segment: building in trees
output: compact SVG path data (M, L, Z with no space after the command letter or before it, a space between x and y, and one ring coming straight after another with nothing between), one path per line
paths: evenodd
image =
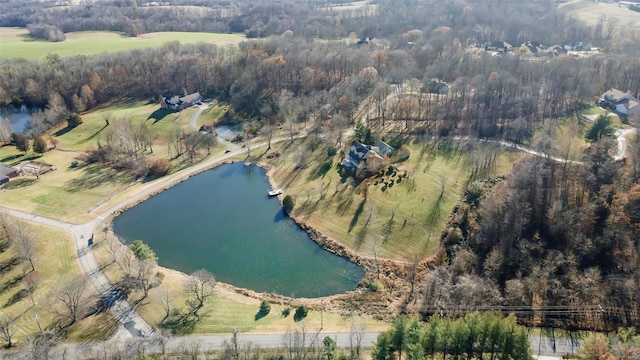
M616 113L627 116L631 116L636 114L640 114L640 100L639 100L632 96L630 92L626 92L616 89L611 89L600 96L598 103L599 105L605 107L612 109Z
M181 97L177 95L169 96L163 96L160 102L161 108L176 111L180 111L184 109L199 103L202 99L202 98L199 92L197 92Z

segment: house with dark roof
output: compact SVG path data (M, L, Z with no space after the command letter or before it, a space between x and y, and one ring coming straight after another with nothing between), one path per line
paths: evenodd
M513 46L505 41L500 40L498 41L494 41L487 44L486 50L493 50L502 53L510 51L512 47Z
M9 181L9 179L18 176L18 171L13 168L5 164L0 162L0 184L3 184Z
M354 140L348 152L342 160L341 164L345 169L359 173L374 173L384 166L388 164L388 158L392 155L395 150L394 148L382 141L378 141L373 145L366 145Z
M202 99L201 95L197 92L181 97L177 95L169 96L163 96L160 102L161 108L176 111L180 111L184 109L199 103Z
M640 113L640 101L631 95L630 91L624 92L617 89L611 89L600 96L598 103L600 106L608 108L621 115L630 116Z

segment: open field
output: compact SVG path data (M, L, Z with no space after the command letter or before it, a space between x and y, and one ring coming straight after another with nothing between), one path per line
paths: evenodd
M0 274L0 312L15 318L18 329L15 339L18 343L29 335L35 334L40 331L34 318L37 314L41 327L45 330L53 328L56 323L56 318L51 311L55 305L51 298L57 287L58 281L68 276L82 275L82 272L76 258L74 245L70 234L43 226L27 225L28 231L32 232L36 241L37 254L34 260L35 272L30 272L30 267L28 261L24 261L5 267L17 254L12 246L0 251L0 263L4 267ZM111 324L110 315L104 313L94 316L90 316L81 320L69 329L69 340L79 342L103 339L108 338L115 328L106 324ZM39 280L33 294L34 305L25 290L22 280L26 276L34 276ZM95 295L94 290L89 286L86 291L86 295Z
M0 28L0 59L18 58L35 59L42 59L48 54L56 53L60 56L88 55L154 47L159 47L168 42L175 41L185 44L203 42L221 45L236 44L244 40L244 34L224 34L177 32L160 32L143 34L134 38L121 33L100 31L67 33L65 41L57 43L37 40L30 37L27 29L21 28Z
M586 23L591 26L597 25L603 17L610 20L614 20L617 24L618 30L614 36L624 35L631 30L640 31L640 13L630 10L624 6L620 6L614 3L609 3L584 0L574 0L560 5L559 7L570 15Z
M30 151L25 155L11 146L0 147L0 161L13 165L27 159L45 162L58 168L37 178L25 176L16 178L1 187L0 202L4 205L20 210L51 217L74 223L89 221L94 217L90 213L99 206L128 189L134 192L154 182L137 182L128 174L109 169L97 164L89 164L71 168L71 163L87 149L97 147L99 138L104 140L105 118L110 118L110 125L124 119L130 119L133 123L144 122L149 128L153 138L154 154L147 154L152 158L168 158L167 134L175 126L187 128L191 116L197 109L190 108L178 113L162 111L157 104L132 103L115 105L83 115L83 123L70 131L62 129L51 129L51 137L45 136L51 147L52 138L57 144L56 148L51 150L40 156ZM188 163L176 159L172 161L175 170L184 168ZM212 156L222 153L225 146L217 145L212 148Z
M284 154L279 159L272 162L269 173L275 187L284 189L285 193L293 196L295 200L293 216L347 247L367 256L380 256L397 260L411 260L415 256L421 258L433 255L439 246L439 236L447 217L461 196L471 172L475 156L489 156L495 151L499 152L495 164L488 175L505 173L522 154L498 150L494 146L476 148L472 151L465 142L425 142L421 144L407 144L406 149L411 153L408 160L394 165L396 172L367 180L354 187L349 179L343 183L336 167L343 157L339 153L332 157L327 155L328 145L314 143L314 139L308 138L301 143L285 144L273 150ZM309 160L302 170L295 157L304 152Z

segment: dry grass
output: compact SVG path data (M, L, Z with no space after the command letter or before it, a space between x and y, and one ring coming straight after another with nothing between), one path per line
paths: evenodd
M597 2L585 0L575 0L560 5L560 8L565 11L570 15L585 22L589 25L593 26L598 24L602 17L617 22L617 36L624 35L634 30L636 31L640 30L640 13L630 10L624 6L620 6L614 3Z
M14 266L3 269L0 278L0 312L16 318L18 329L15 339L18 343L26 337L41 332L34 318L37 315L43 330L54 328L57 323L56 316L50 311L56 305L51 295L56 289L58 281L63 278L81 275L82 271L76 259L74 243L70 234L43 226L27 225L36 240L37 254L34 261L36 269L35 273L39 280L34 292L34 306L29 296L24 292L24 285L20 279L29 274L31 269L27 262L23 261ZM69 328L68 339L72 341L89 341L107 338L115 328L106 324L114 324L109 313L96 316L90 316L81 320ZM15 255L15 248L9 247L0 253L0 264L6 265ZM94 289L88 287L86 296L95 295Z
M486 152L488 156L494 149L477 150L471 153L463 149L465 143L453 142L450 149L439 148L436 143L412 144L407 147L411 154L409 160L395 165L396 175L361 182L357 187L342 182L336 166L342 158L339 154L330 159L326 155L326 145L320 145L307 156L309 160L304 170L296 169L296 154L314 147L313 139L307 139L280 149L285 155L279 158L270 171L270 175L276 186L285 189L285 193L293 196L296 202L293 215L331 238L363 255L375 255L398 260L411 260L415 256L422 258L432 255L439 247L439 234L453 206L460 198L471 172L467 161L470 155ZM523 154L500 152L493 174L507 172L512 162ZM315 175L325 161L331 161L331 169L323 175Z

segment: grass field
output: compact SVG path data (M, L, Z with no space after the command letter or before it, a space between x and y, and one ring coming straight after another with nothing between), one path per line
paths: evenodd
M110 118L111 125L123 119L131 119L132 123L145 122L153 136L154 153L149 155L153 158L168 157L167 134L175 126L187 128L191 116L197 109L190 108L178 113L162 111L157 104L138 103L118 104L83 115L83 123L69 132L61 128L51 130L51 139L57 142L56 148L47 152L42 157L30 152L25 155L12 146L0 146L0 161L13 165L27 159L45 162L58 168L37 178L29 177L19 177L0 187L0 203L20 210L76 223L92 220L93 216L90 212L115 196L122 195L125 190L135 191L149 184L137 182L129 175L98 165L82 165L76 168L70 168L71 163L87 149L96 147L100 138L104 142L105 118ZM190 165L180 160L173 160L174 170ZM212 148L212 156L222 153L225 147L219 145ZM49 137L44 137L51 143ZM212 119L214 115L207 116Z
M73 240L70 234L43 226L27 225L29 231L33 233L36 240L37 255L34 260L35 272L30 274L31 269L27 261L18 262L14 265L9 265L16 256L15 249L10 246L0 251L0 263L2 267L0 274L0 312L15 318L18 329L15 339L18 343L28 335L36 334L40 331L34 317L38 315L39 322L44 330L52 328L57 320L51 310L55 305L51 298L59 280L66 276L82 275L80 267L76 259ZM69 341L87 341L103 339L109 336L114 329L105 323L113 323L107 314L91 316L81 320L69 329ZM22 284L23 277L28 274L35 275L39 280L33 294L35 306L31 301ZM94 294L93 289L88 286L87 295Z
M294 308L289 316L285 317L281 315L286 306L282 305L272 304L270 313L266 317L255 319L260 304L260 300L239 294L229 289L219 286L214 298L201 311L201 319L196 323L191 331L195 333L230 333L234 327L243 332L283 332L289 329L304 325L308 331L316 331L320 328L321 322L325 331L349 331L352 322L366 326L367 330L372 331L386 330L389 324L368 318L343 316L326 310L322 316L319 311L310 311L308 315L303 321L297 322L293 319ZM182 292L182 286L186 280L186 275L174 270L163 268L158 269L165 275L160 287L151 290L147 299L138 305L137 310L151 325L158 325L162 319L164 310L161 305L160 298L167 292L171 295L173 308L184 309L186 299ZM108 277L113 281L117 282L124 276L117 264L112 263L112 259L103 240L105 235L101 233L97 235L98 241L94 247L94 254ZM133 292L130 299L135 300L141 297L140 293Z
M361 183L356 187L342 182L336 166L342 159L339 153L332 157L327 156L327 145L317 145L309 138L299 143L295 143L288 148L275 149L285 154L274 162L270 174L276 186L296 198L293 215L336 241L364 255L375 255L398 260L410 260L415 256L422 258L433 254L439 246L440 232L455 203L459 200L471 173L470 156L484 152L491 154L496 149L477 149L472 152L464 149L465 144L461 142L442 144L435 143L411 144L407 146L410 156L407 161L395 164L396 173ZM518 153L499 151L493 174L507 173L514 161L523 155ZM314 149L307 157L309 160L305 169L296 168L296 154Z
M560 8L565 11L570 15L586 23L591 26L597 25L602 17L615 21L618 28L614 36L618 36L628 34L630 30L640 30L640 13L632 11L625 7L612 3L598 2L586 0L574 0L560 5Z
M180 32L162 32L143 34L137 37L130 37L124 34L113 32L75 32L66 34L67 40L58 43L36 40L30 37L28 31L23 28L5 28L0 28L0 59L16 58L37 59L43 58L48 54L57 54L61 56L88 55L154 47L159 47L168 42L175 41L185 44L203 42L221 45L236 44L244 40L244 34L223 34Z

